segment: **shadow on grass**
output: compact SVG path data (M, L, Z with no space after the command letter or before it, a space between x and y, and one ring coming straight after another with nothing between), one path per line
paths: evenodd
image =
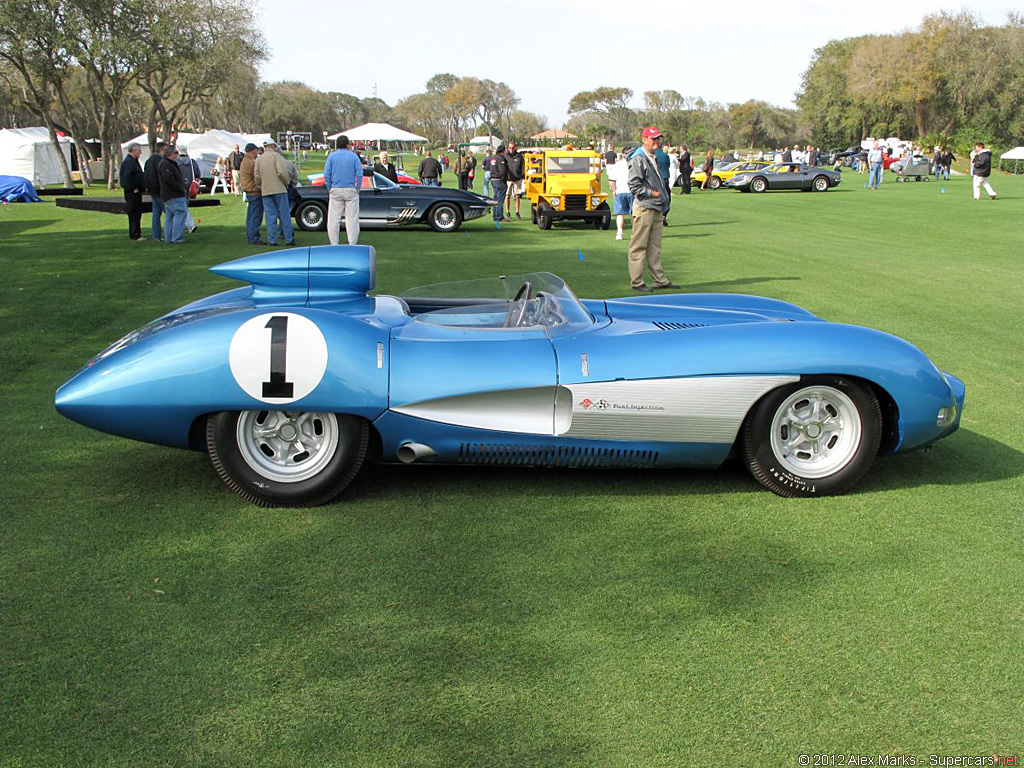
M761 276L759 277L737 278L736 279L687 284L683 288L688 292L696 293L707 292L722 292L721 289L728 288L732 288L769 282L786 281L799 281L803 278L792 276Z
M61 223L61 220L47 219L40 219L38 220L25 220L0 222L0 236L5 238L19 235L31 230L50 226Z
M677 223L671 220L668 226L669 229L674 228L707 226L720 226L741 223L737 220L726 220L728 221L698 222ZM672 215L670 211L670 216Z
M929 449L913 451L877 459L871 469L855 490L863 493L877 491L933 485L952 486L986 483L1015 478L1024 475L1024 453L989 437L962 428Z

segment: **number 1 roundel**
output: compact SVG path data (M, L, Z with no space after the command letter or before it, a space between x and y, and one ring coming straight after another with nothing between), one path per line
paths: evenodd
M253 317L240 326L233 336L229 351L229 364L234 379L247 394L260 401L275 404L289 403L304 397L313 391L321 380L326 369L328 352L324 336L316 324L304 316L292 313L279 312Z

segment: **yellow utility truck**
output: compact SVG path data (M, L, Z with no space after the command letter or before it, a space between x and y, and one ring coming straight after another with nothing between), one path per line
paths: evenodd
M608 195L601 190L601 158L595 151L570 149L554 150L544 149L525 153L525 192L532 204L532 221L542 230L550 229L554 220L590 220L595 228L608 229L611 222L611 211L606 200Z

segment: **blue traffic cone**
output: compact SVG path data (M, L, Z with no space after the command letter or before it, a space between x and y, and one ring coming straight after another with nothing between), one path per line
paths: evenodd
M578 259L580 260L584 260L584 255L583 257L582 249L579 249L578 254Z

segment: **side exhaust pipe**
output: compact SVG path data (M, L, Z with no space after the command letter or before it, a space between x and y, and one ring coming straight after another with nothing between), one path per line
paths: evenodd
M408 442L403 444L397 449L396 456L401 462L409 464L427 457L436 456L436 451L429 446L418 443Z

